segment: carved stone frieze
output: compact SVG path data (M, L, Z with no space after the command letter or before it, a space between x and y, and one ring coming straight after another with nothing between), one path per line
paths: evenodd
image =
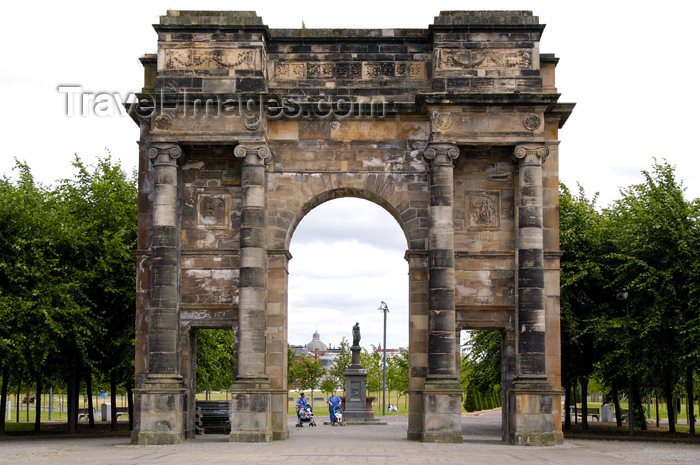
M306 74L307 78L329 78L333 76L333 63L315 62L310 62L307 66Z
M498 49L464 50L436 49L438 56L436 65L437 69L445 70L456 69L473 69L478 68L491 69L514 68L532 68L532 54L531 50L525 49Z
M184 49L174 48L165 50L165 69L173 70L188 69L219 69L217 68L250 70L258 67L260 60L258 51L251 49Z
M395 63L383 62L364 62L363 65L363 79L378 79L385 78L394 77L396 71L396 67Z
M414 80L419 79L426 79L425 62L328 62L276 61L274 65L274 78L278 80L294 80L328 78L347 78L368 80L375 79L401 78Z

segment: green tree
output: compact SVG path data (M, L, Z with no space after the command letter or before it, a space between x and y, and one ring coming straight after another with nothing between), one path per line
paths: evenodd
M629 339L626 348L629 362L626 371L635 379L662 380L662 387L667 403L672 402L674 386L682 374L697 368L696 348L690 347L699 328L693 325L697 320L698 308L693 296L697 289L697 233L698 223L697 202L687 202L682 184L676 181L674 168L666 162L660 163L655 161L651 171L643 171L644 182L622 190L622 198L611 208L612 232L616 247L613 285L630 293L624 312L630 312L625 331ZM675 431L674 409L669 407L669 431Z
M352 357L348 341L343 337L339 345L339 351L331 366L328 368L327 377L333 380L334 385L341 388L344 384L344 374L350 366Z
M397 396L396 399L397 404L401 396L407 395L409 388L409 351L405 351L397 355L391 357L387 359L387 374L386 379L389 392L395 392Z
M500 393L501 379L501 336L500 331L486 330L469 331L469 336L464 346L461 364L462 387L466 394L465 408L476 410L488 408L483 399L490 399L495 388ZM500 394L497 402L500 406Z
M372 351L370 352L363 348L360 354L361 365L367 372L367 391L371 393L380 393L382 388L382 376L383 372L382 367L382 355L377 350L376 346L372 345L371 346Z
M229 389L234 380L234 353L235 333L233 329L200 329L197 334L197 355L196 388L198 392L208 389L220 391Z
M78 171L74 179L63 180L58 189L71 217L73 227L80 235L79 250L71 257L81 282L81 304L88 309L97 324L96 332L88 348L90 358L84 365L86 380L90 385L92 369L96 369L109 376L112 408L112 428L116 429L116 398L117 384L129 382L133 376L135 293L135 261L132 253L136 249L137 231L137 190L135 173L128 175L108 157L98 158L95 166L87 166L76 156L73 165Z
M591 199L587 198L584 190L580 185L578 195L573 195L566 186L561 183L559 195L560 215L560 247L563 253L561 260L561 310L560 317L561 327L562 381L565 388L565 429L569 428L571 423L569 412L570 401L568 393L580 383L584 394L582 398L582 408L587 408L586 399L588 380L592 374L597 360L596 347L598 332L596 322L610 300L610 292L607 288L608 280L605 258L609 251L604 218L596 209L596 195ZM583 429L587 430L587 417L582 415Z
M65 367L73 361L85 359L91 331L95 328L94 321L80 301L82 292L79 272L71 261L80 238L59 193L35 183L28 165L17 162L18 180L14 183L4 177L0 185L0 312L3 316L0 331L1 345L14 372L28 375L40 390L44 379L55 373L66 373ZM35 429L39 430L39 415L37 414Z

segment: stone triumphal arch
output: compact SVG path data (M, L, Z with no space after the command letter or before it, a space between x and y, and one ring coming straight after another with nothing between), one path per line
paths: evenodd
M383 206L402 227L408 244L410 373L408 438L427 441L461 442L458 331L467 328L493 328L503 333L503 436L510 443L551 443L561 440L559 321L558 178L558 133L574 106L560 102L554 80L557 57L538 51L544 26L529 12L443 12L425 29L270 30L254 12L168 11L154 27L158 34L158 54L144 56L145 82L138 101L129 108L141 131L139 175L139 247L137 251L136 398L134 441L143 444L179 443L194 434L194 349L199 328L236 328L236 378L231 390L231 441L260 442L287 438L287 271L290 237L301 218L317 204L339 196L359 196Z

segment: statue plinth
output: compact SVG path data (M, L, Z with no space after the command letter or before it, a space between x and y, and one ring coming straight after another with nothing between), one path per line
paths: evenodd
M367 371L361 366L360 357L361 347L354 345L350 347L352 355L351 364L348 369L344 372L345 380L345 390L343 414L343 421L348 424L370 424L377 425L386 423L374 418L374 413L366 395L366 385Z

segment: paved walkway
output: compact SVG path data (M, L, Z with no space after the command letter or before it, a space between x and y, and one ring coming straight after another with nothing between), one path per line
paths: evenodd
M0 465L31 464L110 465L115 464L186 465L251 464L281 465L338 463L367 464L486 464L490 465L519 464L585 465L590 464L698 464L700 460L700 446L684 444L575 440L569 440L563 445L551 447L518 447L500 443L500 411L477 416L463 417L464 444L426 444L405 439L407 427L406 417L387 417L389 425L365 427L354 426L338 427L323 426L298 428L294 427L294 418L290 417L290 440L264 444L248 444L228 443L224 435L206 435L177 446L131 446L127 437L88 439L11 439L0 442Z

